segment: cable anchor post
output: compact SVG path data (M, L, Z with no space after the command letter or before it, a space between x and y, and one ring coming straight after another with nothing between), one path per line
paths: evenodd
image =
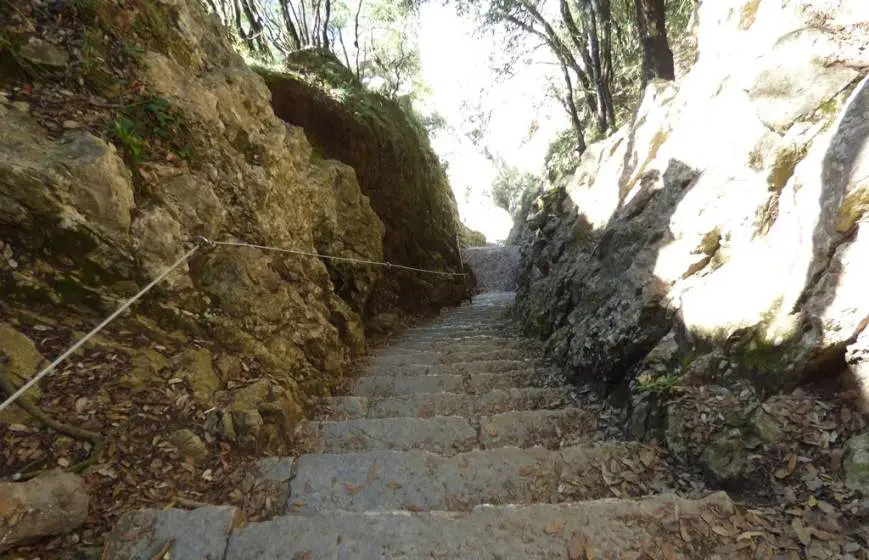
M201 251L207 251L212 250L216 246L214 242L203 235L199 235L194 237L192 241Z

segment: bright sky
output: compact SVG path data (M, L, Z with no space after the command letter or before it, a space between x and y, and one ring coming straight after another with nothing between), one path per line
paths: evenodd
M505 239L513 222L508 213L494 205L488 192L495 173L494 166L472 142L457 131L467 128L461 107L463 103L482 104L485 109L492 111L490 127L483 142L490 152L504 159L507 163L534 173L540 173L549 143L556 132L565 126L565 118L554 100L544 98L547 76L552 74L553 66L544 64L529 65L517 76L504 83L495 85L496 77L490 66L490 56L495 47L495 37L475 35L473 23L458 16L453 9L433 2L422 5L419 40L423 77L432 90L431 105L446 119L453 131L441 134L433 139L434 148L448 165L448 172L464 224L484 233L490 242Z

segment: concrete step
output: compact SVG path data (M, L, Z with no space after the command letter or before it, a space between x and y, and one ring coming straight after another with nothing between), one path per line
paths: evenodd
M477 506L470 513L431 512L412 514L403 511L374 513L330 512L326 515L310 517L291 515L252 525L232 532L225 560L308 558L313 559L337 558L370 559L392 558L413 559L429 558L526 559L671 558L711 558L723 544L734 543L739 532L729 521L734 505L724 493L715 493L701 500L689 500L666 494L640 500L602 500L571 504L541 504L525 506Z
M659 448L638 444L602 443L567 448L559 451L548 450L538 447L524 449L509 447L490 450L477 450L447 457L423 451L378 451L347 454L311 454L283 460L293 463L288 513L314 514L333 509L361 512L391 510L428 511L468 511L480 504L525 504L588 500L611 497L637 497L670 487L672 482L666 465L661 461Z
M469 420L458 416L440 416L429 418L403 417L309 422L302 427L301 433L306 449L312 453L342 453L378 450L426 450L449 456L478 448L489 449L508 446L529 447L537 445L551 449L558 449L564 441L585 441L593 436L596 426L595 413L575 408L565 408L558 410L519 411L480 417L477 421L481 427L479 436Z
M516 410L553 409L562 407L569 402L572 389L568 387L550 388L527 388L494 389L478 395L445 392L421 393L379 398L355 397L334 397L321 400L323 410L318 419L333 420L344 420L360 418L417 417L449 416L453 415L469 417L482 414L494 414Z

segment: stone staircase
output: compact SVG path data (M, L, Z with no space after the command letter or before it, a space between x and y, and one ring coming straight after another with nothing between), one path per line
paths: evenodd
M723 492L693 500L677 496L674 475L658 448L637 443L605 441L598 424L600 407L581 405L573 388L557 384L558 374L540 363L538 345L511 332L504 314L512 304L512 293L490 293L476 297L471 304L447 312L438 324L410 330L366 361L348 396L326 399L319 418L304 426L300 435L307 453L295 458L270 458L258 465L264 478L289 487L284 516L235 529L235 509L228 507L138 512L127 516L109 539L104 558L152 558L173 538L171 558L257 559L460 558L570 559L709 558L734 536L725 526L735 507ZM146 537L123 540L114 536L138 531Z

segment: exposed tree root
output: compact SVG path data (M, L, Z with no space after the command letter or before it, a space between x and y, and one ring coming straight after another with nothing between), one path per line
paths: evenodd
M15 402L32 417L45 426L57 432L73 438L90 442L93 446L89 458L72 466L68 470L72 472L79 473L89 466L101 453L103 446L103 436L96 432L73 426L57 421L40 408L28 397L22 396ZM8 395L12 394L17 390L5 368L0 367L0 389ZM33 470L34 471L20 473L17 480L26 480L34 477L41 471ZM28 465L28 468L40 465L37 463Z

